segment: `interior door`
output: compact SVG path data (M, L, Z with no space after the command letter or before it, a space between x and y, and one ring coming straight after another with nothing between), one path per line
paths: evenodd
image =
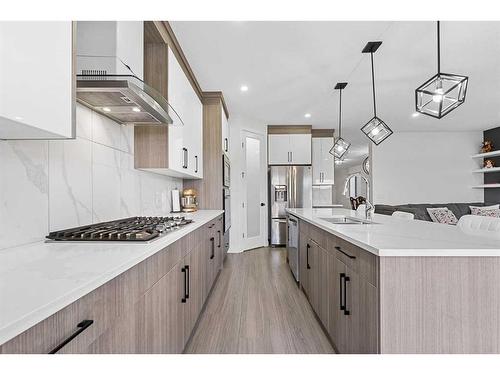
M267 174L266 158L265 139L263 134L259 134L247 131L242 131L242 138L241 143L243 147L243 153L244 157L243 166L243 170L241 174L242 182L243 201L242 204L243 209L242 232L242 249L247 250L267 245Z

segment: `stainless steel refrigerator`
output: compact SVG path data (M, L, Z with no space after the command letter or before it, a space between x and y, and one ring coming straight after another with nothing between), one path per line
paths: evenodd
M285 208L312 208L312 172L310 166L271 166L269 169L269 197L270 207L269 212L270 218L269 222L270 244L272 246L286 245L286 234L287 226Z

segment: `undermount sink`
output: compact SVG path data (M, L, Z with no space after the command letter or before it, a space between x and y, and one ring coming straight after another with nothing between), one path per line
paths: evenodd
M319 217L319 219L324 220L333 224L374 224L373 222L357 218L351 217L341 216L337 216L339 217Z

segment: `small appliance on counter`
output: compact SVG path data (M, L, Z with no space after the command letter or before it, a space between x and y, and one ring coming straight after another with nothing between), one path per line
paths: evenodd
M192 188L188 188L190 189L184 189L182 195L181 201L182 209L183 212L194 212L198 210L197 194L196 190Z

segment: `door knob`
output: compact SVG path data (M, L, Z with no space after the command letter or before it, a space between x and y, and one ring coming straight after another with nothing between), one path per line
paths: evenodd
M261 207L266 205L264 204L266 203L262 203L261 201L260 205Z

